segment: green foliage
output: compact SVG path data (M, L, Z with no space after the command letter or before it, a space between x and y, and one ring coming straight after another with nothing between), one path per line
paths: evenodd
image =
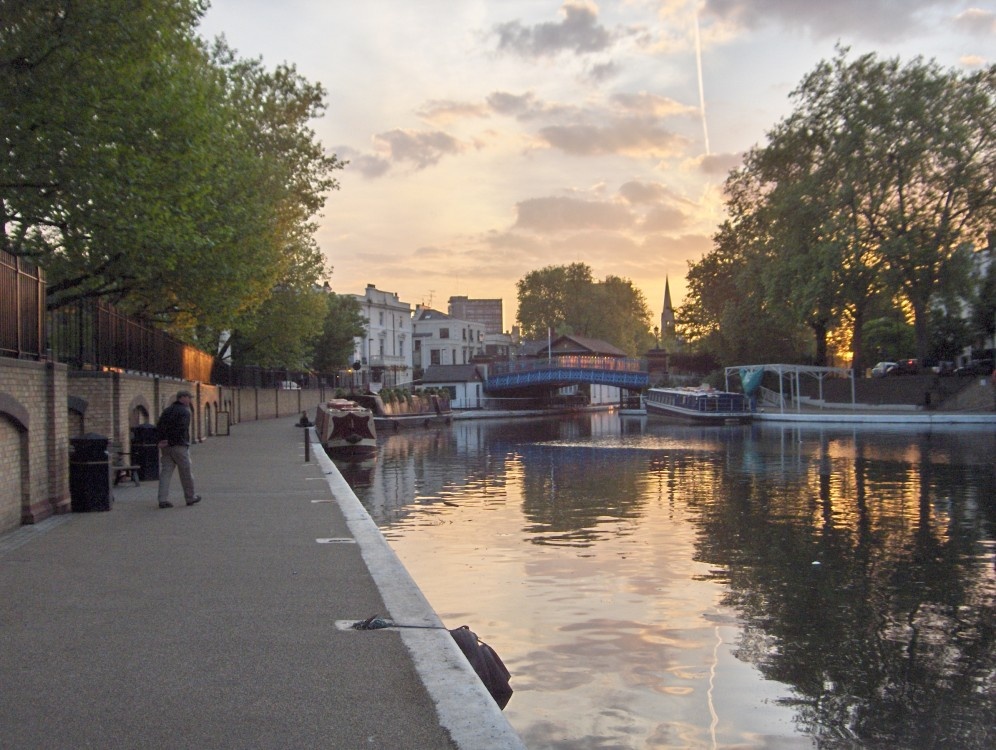
M650 329L651 314L642 294L628 279L608 275L601 283L595 280L589 267L581 262L565 266L551 266L531 272L517 282L518 298L518 321L524 338L546 339L548 328L557 335L570 334L607 341L633 356L643 353L654 345L654 336Z
M915 350L915 338L913 327L900 315L875 318L865 323L863 331L868 363L874 363L880 361L892 361L912 357Z
M260 307L252 320L252 326L243 326L232 335L232 350L234 363L242 365L256 365L269 368L308 369L312 356L312 346L320 331L326 310L325 293L310 289L302 291L286 288L279 288L272 293Z
M361 312L361 305L354 297L326 292L326 307L321 332L314 345L313 369L323 373L331 374L340 369L351 367L351 358L354 352L354 337L363 337L365 330L365 322Z
M48 304L55 308L85 297L103 297L126 309L158 318L176 333L208 346L224 329L263 327L248 320L277 287L302 289L324 275L323 262L313 240L312 219L336 184L331 174L343 165L333 156L326 156L307 124L324 111L323 92L286 65L267 72L258 61L240 61L220 42L210 49L196 36L196 26L207 5L201 0L9 0L3 4L4 26L0 42L0 127L6 151L0 174L3 247L44 267L50 282Z
M725 184L730 218L716 236L716 249L689 269L689 296L682 312L685 335L724 358L741 346L744 331L730 329L737 321L752 320L754 329L795 337L794 327L807 326L814 336L813 360L823 362L829 331L847 321L851 326L850 345L859 368L865 359L865 324L879 300L900 300L913 319L917 357L928 356L930 319L936 309L954 309L958 304L935 305L938 296L956 291L964 302L971 286L971 265L965 262L969 248L983 246L996 212L996 66L966 76L917 59L906 65L867 54L851 62L841 48L834 60L820 63L792 94L797 108L768 134L768 145L753 149Z

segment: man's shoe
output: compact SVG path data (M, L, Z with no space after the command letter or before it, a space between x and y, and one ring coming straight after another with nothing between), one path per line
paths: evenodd
M172 502L166 501L161 501L163 502L159 502L159 508L162 509L172 508L173 506Z
M202 497L199 495L195 495L192 499L186 501L187 506L193 505L201 501Z

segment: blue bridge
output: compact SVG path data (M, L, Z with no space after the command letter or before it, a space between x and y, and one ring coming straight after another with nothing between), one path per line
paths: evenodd
M484 384L485 391L489 393L536 388L557 388L584 383L616 386L623 389L640 390L648 385L649 375L642 360L636 359L581 355L562 355L544 359L502 362L489 365L488 376Z

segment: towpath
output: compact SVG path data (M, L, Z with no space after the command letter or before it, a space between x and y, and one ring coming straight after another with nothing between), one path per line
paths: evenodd
M60 515L0 537L0 746L14 748L418 748L519 748L523 746L345 482L317 444L310 445L306 462L303 430L287 418L234 425L229 436L214 437L192 448L196 484L204 502L186 507L175 476L172 509L157 508L155 481L115 486L111 511ZM352 630L347 625L377 614L398 623L428 625L417 629Z

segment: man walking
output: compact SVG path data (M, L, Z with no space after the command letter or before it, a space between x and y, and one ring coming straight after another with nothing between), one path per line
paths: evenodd
M158 491L158 500L159 508L169 508L173 507L169 499L170 482L174 468L178 469L187 506L201 501L201 496L195 494L191 463L189 456L192 394L186 390L180 390L176 395L175 401L163 411L157 423L158 443L161 453L161 467Z

